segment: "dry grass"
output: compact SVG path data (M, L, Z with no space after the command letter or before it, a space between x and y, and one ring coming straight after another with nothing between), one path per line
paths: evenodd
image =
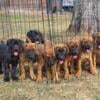
M100 100L100 69L97 71L99 72L98 75L94 76L86 72L84 72L81 78L77 79L75 77L71 77L71 79L66 81L62 79L60 82L61 83L47 83L45 79L44 79L43 83L38 83L34 82L29 79L22 81L20 80L17 82L10 81L9 83L6 83L2 81L2 75L0 75L0 100L48 100L46 99L51 100ZM26 32L31 29L38 29L42 32L48 37L51 37L53 41L61 42L63 40L67 38L67 36L76 36L73 34L69 33L65 34L70 22L71 16L72 15L67 13L59 14L55 14L47 16L45 12L43 12L44 18L45 19L42 18L41 13L42 12L35 12L35 16L32 12L32 14L29 14L26 12L23 13L21 10L21 12L11 13L13 12L7 13L5 15L5 12L1 13L0 11L0 39L7 39L13 37L21 38L25 39ZM51 35L50 33L49 29L50 31L51 29ZM49 17L49 21L48 19ZM49 23L50 21L50 25Z
M21 38L25 38L25 34L31 29L36 29L44 33L45 36L50 37L50 36L52 37L56 37L54 36L64 34L66 33L66 29L68 28L71 18L71 14L69 13L65 13L65 12L62 14L56 13L58 14L49 14L49 16L45 13L47 12L43 12L43 14L42 16L42 12L35 12L34 16L33 14L26 13L28 14L26 14L24 10L24 14L22 11L16 12L16 11L12 13L10 10L8 14L7 12L0 13L0 34L1 32L0 36L2 40L2 38L4 39L12 37L21 36Z
M29 79L22 81L14 82L12 81L8 83L6 83L2 81L0 83L0 100L31 100L62 100L100 100L100 72L98 75L94 76L86 72L84 72L81 78L77 79L76 78L72 76L70 80L62 80L58 83L47 83L44 78L44 80L43 83L38 83L34 82ZM2 79L2 78L0 79L1 81ZM1 75L0 77L2 77Z

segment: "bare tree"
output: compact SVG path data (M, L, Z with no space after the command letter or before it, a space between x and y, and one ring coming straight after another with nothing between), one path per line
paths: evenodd
M94 32L100 31L100 0L74 0L74 6L72 18L71 22L69 26L69 29L67 29L71 32L77 32L75 33L82 32L87 32L91 34L92 33L96 33Z

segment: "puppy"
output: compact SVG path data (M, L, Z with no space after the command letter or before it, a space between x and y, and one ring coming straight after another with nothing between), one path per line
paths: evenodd
M18 39L11 39L7 40L7 45L10 56L9 62L8 60L9 66L10 64L12 68L11 72L11 76L12 80L18 80L17 73L17 66L19 62L19 58L20 54L22 51L22 46L24 42L22 40ZM4 68L4 72L5 71L9 68Z
M23 50L20 55L19 60L20 58L20 62L21 76L22 80L25 80L26 76L26 75L25 66L24 68L26 61L29 65L29 70L30 76L32 80L36 80L36 77L34 73L33 66L33 62L34 64L37 60L37 55L34 48L35 48L35 44L33 43L25 43L23 47Z
M39 59L37 63L41 66L38 66L37 81L41 81L43 79L42 72L43 66L45 66L46 70L47 79L49 80L53 80L54 82L55 78L55 62L54 47L54 43L48 40L45 40L44 44L36 44L36 50L39 56ZM41 65L40 63L41 60ZM40 73L41 71L41 75Z
M93 34L92 36L94 41L94 46L93 55L93 59L94 65L95 67L97 63L99 66L100 62L100 34L98 32L97 34Z
M74 40L69 40L65 43L68 45L69 51L69 55L68 59L69 69L71 74L75 73L76 77L80 77L81 75L81 70L80 57L80 43L79 39L72 39Z
M53 47L53 43L50 41L46 40L44 44L30 43L25 43L24 50L21 55L20 58L21 74L22 79L25 79L26 75L24 65L25 62L28 62L29 63L30 73L31 79L38 81L36 82L42 81L43 78L42 73L43 66L45 66L46 70L47 78L49 80L55 80L55 76L54 71L55 73L54 68L54 58ZM35 75L33 68L34 63L37 63L37 75Z
M56 68L56 81L60 80L59 79L60 71L60 69L64 69L64 77L65 79L69 79L69 72L68 67L68 63L67 58L68 60L68 55L69 51L68 46L67 46L64 44L56 44L55 47L54 51L55 49L55 62L56 66L55 64Z
M27 42L38 43L39 43L43 44L44 42L44 38L41 32L40 32L36 30L29 30L31 31L27 32Z
M52 80L55 81L55 58L54 47L54 43L48 40L46 40L44 44L44 54L43 52L45 63L44 64L46 68L46 72L47 78L48 80Z
M3 76L4 74L3 78L5 82L6 82L10 81L9 70L9 63L8 62L11 56L9 52L8 47L6 44L6 43L1 42L0 45L0 66L1 64L0 69L2 73L3 71Z
M81 52L80 57L81 55L80 60L81 64L83 60L86 59L88 60L89 64L90 69L89 67L91 73L94 75L98 72L96 72L96 67L93 63L93 38L90 36L84 36L80 42L81 42L80 46L81 48Z

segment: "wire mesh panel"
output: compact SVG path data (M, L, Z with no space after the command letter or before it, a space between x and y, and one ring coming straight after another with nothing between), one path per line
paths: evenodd
M58 37L62 37L66 31L66 30L69 25L71 19L71 15L73 15L69 12L64 12L62 8L60 6L60 0L50 0L52 1L51 8L50 8L48 3L50 3L49 0L22 0L3 0L5 1L1 1L0 20L0 27L1 37L3 38L7 38L16 36L20 36L24 38L25 38L25 33L31 29L36 29L42 32L45 36L50 37L55 40L57 40ZM62 38L60 39L60 38L58 39L63 40Z
M80 99L87 100L100 100L100 0L0 0L0 100L47 100L76 100ZM35 43L30 42L31 39L28 38L27 32L31 34L34 29L37 34L40 30L40 36L45 40L41 43L35 40ZM12 40L15 39L14 43L9 42L10 38ZM16 42L17 38L20 42ZM18 50L13 49L14 46ZM42 82L42 85L37 83ZM41 36L41 32L42 33L44 37ZM57 57L59 53L60 57ZM17 79L20 79L17 83ZM1 40L5 40L4 42ZM17 44L17 46L13 44Z
M0 39L2 40L6 40L10 38L15 38L26 39L26 33L30 30L34 29L38 30L43 33L43 34L46 39L50 39L52 41L56 43L65 43L63 42L67 41L68 37L77 39L76 37L80 35L83 35L81 36L91 33L96 33L99 29L99 18L97 18L97 14L99 17L99 2L93 3L95 2L90 1L88 2L87 0L80 2L80 0L77 0L77 2L73 1L75 0L70 0L70 3L69 3L65 0L0 0ZM86 8L86 14L82 13L81 13L84 9L84 12ZM93 11L94 12L95 10L94 16L90 16L94 13L90 13ZM92 31L93 26L95 26L95 29L93 30ZM88 31L87 32L87 33L83 31L84 30ZM90 6L85 6L84 8L84 5L88 5ZM91 19L95 21L91 22ZM95 8L92 9L92 6L93 7ZM79 33L80 31L80 34L76 34ZM91 11L90 9L91 9L93 10ZM86 22L86 24L83 23ZM88 29L85 28L88 27ZM89 17L84 17L87 16ZM94 23L95 25L93 25ZM78 38L80 38L79 36Z

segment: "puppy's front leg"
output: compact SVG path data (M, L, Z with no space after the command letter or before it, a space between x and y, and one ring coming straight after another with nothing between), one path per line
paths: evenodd
M26 76L26 74L24 66L24 62L22 61L20 61L19 66L20 66L21 74L21 79L24 80L25 80Z
M36 77L34 73L33 64L31 60L29 63L30 72L30 76L32 80L36 80Z
M97 73L96 66L93 65L93 61L91 56L90 61L90 72L94 75L98 74Z
M37 82L41 82L42 80L42 68L44 64L44 61L42 57L39 59L38 65L37 76Z
M93 64L96 69L96 54L93 54Z
M68 79L70 79L70 75L68 67L68 61L66 60L64 64L64 72L65 70L64 76L65 80Z
M51 72L50 67L49 69L47 65L46 68L47 79L50 80L52 79L51 74Z
M60 71L60 65L58 64L56 64L56 81L59 81Z
M56 80L56 64L55 64L51 66L52 76L53 81L55 82Z
M76 74L76 77L79 78L80 77L82 73L82 69L81 64L82 63L81 59L78 59L78 70Z

